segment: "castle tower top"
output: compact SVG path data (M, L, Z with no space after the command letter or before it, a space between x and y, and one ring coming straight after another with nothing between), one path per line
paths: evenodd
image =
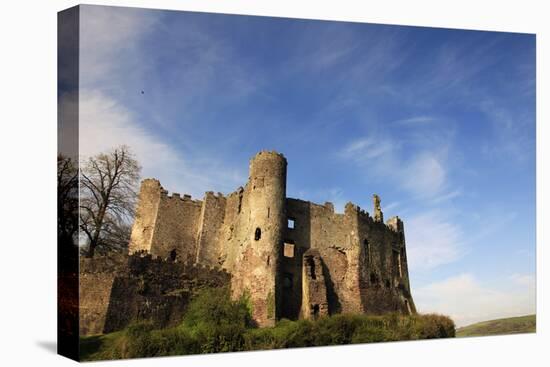
M249 169L250 179L253 180L260 177L269 177L278 176L285 180L286 180L286 175L287 161L283 154L273 151L261 151L250 159Z
M255 156L251 158L251 162L252 161L258 158L264 158L275 157L282 158L286 163L286 159L283 154L278 152L274 150L271 151L263 150L259 152L255 155Z

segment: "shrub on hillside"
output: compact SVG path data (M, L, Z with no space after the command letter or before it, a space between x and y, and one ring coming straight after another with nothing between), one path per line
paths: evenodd
M244 336L246 329L253 326L252 320L246 299L242 298L236 301L230 299L228 288L216 288L203 290L190 304L188 310L185 315L183 323L179 329L188 331L191 336L197 341L200 353L226 352L243 350L244 344Z

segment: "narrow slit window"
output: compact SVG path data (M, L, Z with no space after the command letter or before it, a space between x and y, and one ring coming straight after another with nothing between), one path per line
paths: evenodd
M371 260L371 252L370 245L367 239L364 239L364 243L365 257L367 260L367 262L370 266Z
M261 239L261 230L258 226L255 231L255 233L254 237L255 241L257 241Z
M309 257L308 259L307 257L307 264L308 266L311 279L315 280L316 278L316 274L315 263L313 259L314 258Z

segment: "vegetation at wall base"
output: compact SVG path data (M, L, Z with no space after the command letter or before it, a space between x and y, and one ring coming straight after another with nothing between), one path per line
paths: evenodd
M230 301L228 289L206 289L192 301L180 325L169 328L159 329L149 322L134 323L122 331L108 334L81 338L81 360L97 360L162 356L272 349L394 341L454 337L455 333L455 325L449 317L434 314L406 316L395 314L379 316L340 314L315 320L302 320L294 321L283 319L273 327L265 328L257 328L252 321L248 304L246 299Z
M515 317L492 320L477 323L463 327L457 329L456 334L457 337L479 336L487 336L512 334L531 333L536 332L536 315L526 315L528 316Z

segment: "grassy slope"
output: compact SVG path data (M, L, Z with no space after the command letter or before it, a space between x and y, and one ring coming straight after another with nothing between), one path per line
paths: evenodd
M207 353L249 350L257 350L364 343L454 337L455 331L454 323L448 317L437 315L425 315L405 316L393 314L382 316L352 315L337 315L313 321L302 320L298 321L282 320L275 327L267 328L237 328L233 325L204 324L204 321L192 327L186 324L166 329L152 329L144 328L144 324L136 324L124 330L108 334L84 337L80 339L80 355L83 360L99 360Z
M530 333L536 331L536 315L529 315L525 316L492 320L478 323L459 328L456 330L456 337L479 336L499 335L508 334Z

